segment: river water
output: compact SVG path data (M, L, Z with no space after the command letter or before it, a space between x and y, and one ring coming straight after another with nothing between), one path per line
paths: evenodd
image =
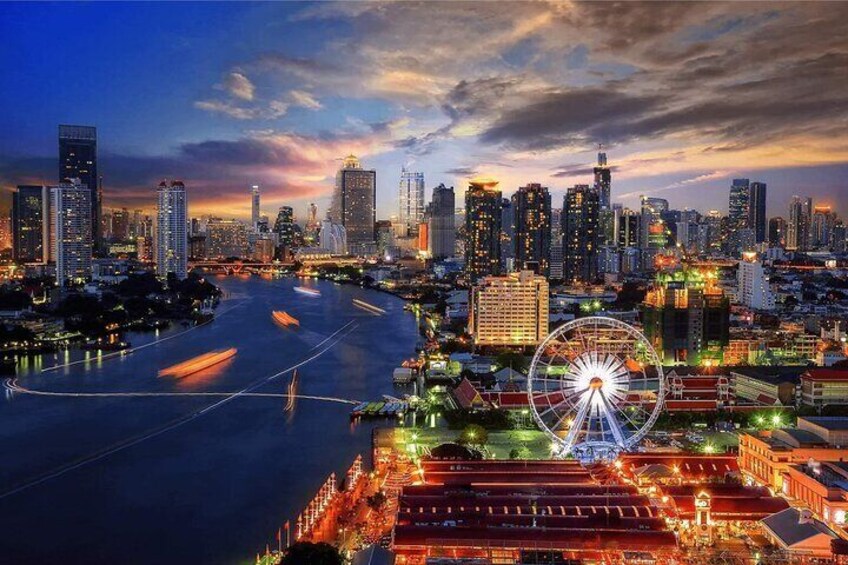
M368 458L372 425L349 423L350 405L298 398L292 412L284 412L286 398L239 396L234 398L191 396L101 397L41 396L15 393L0 403L0 563L27 563L57 559L73 563L245 563L268 542L274 545L277 528L303 508L331 471L342 474L358 453ZM130 354L100 361L95 354L78 351L33 359L19 368L18 385L29 389L62 392L233 392L251 388L252 392L286 393L292 372L264 380L306 360L298 370L298 394L368 400L393 391L390 371L413 352L417 336L414 316L403 311L403 301L390 295L323 281L303 282L321 292L320 298L294 292L299 280L221 277L214 280L227 294L213 323L187 331L179 326L158 334L134 334L127 337L135 348L159 340ZM237 347L236 358L183 379L157 377L158 370L210 350ZM300 329L281 329L271 319L271 310L284 310L300 320ZM353 306L352 298L359 298L387 310L378 316ZM70 364L57 370L42 371L56 365Z

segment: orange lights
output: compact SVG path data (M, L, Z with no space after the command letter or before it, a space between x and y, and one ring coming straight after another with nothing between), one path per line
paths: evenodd
M295 326L299 326L299 321L284 311L273 311L272 316L273 320L279 324L284 327Z
M182 378L192 374L196 373L214 365L221 363L235 356L237 352L237 348L232 348L225 350L213 351L193 358L183 362L161 370L157 373L159 377L168 376L172 376L176 378Z

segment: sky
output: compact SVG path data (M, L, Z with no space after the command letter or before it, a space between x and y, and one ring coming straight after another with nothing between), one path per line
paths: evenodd
M637 208L639 195L666 197L675 209L726 210L731 179L741 177L768 182L768 216L785 215L791 195L810 196L848 216L848 3L765 3L501 2L183 3L4 3L0 16L0 207L6 207L15 184L57 182L57 127L60 122L98 127L99 167L104 179L105 206L152 209L157 183L164 178L181 178L189 187L190 214L248 218L251 184L262 186L262 212L274 216L279 205L292 205L301 219L309 202L316 202L323 216L341 159L352 152L378 174L378 218L394 215L401 167L424 172L429 200L432 188L442 182L462 192L473 176L497 178L506 197L526 183L538 182L550 188L558 206L567 186L589 183L599 143L603 145L613 168L612 201Z

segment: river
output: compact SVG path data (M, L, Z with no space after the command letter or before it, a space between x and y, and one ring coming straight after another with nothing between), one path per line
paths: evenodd
M189 396L99 397L43 396L13 393L0 406L0 564L58 560L75 563L243 563L275 538L278 526L295 517L332 470L341 474L360 452L368 459L372 424L350 424L351 405L299 398L291 412L284 412L286 398L267 396ZM306 361L298 370L298 394L368 400L393 391L390 371L413 352L417 337L415 318L403 310L403 301L387 294L315 280L303 283L322 292L319 298L294 292L298 279L217 277L212 280L226 292L213 323L189 330L178 326L158 334L129 334L135 352L103 360L93 353L78 351L36 358L20 366L17 384L28 389L56 392L236 392L285 393L292 375L284 370ZM235 358L184 379L157 377L157 370L211 350L237 347ZM283 329L271 320L271 310L285 310L300 321L300 329ZM386 310L382 316L367 312L351 303L357 297Z

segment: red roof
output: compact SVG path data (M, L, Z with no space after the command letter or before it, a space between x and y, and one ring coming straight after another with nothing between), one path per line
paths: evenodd
M749 521L758 520L775 513L784 510L790 506L782 497L711 497L711 515L712 519L736 520L745 520ZM687 517L695 514L695 496L683 496L681 497L672 497L677 512L680 517Z
M493 392L489 393L481 393L483 400L499 407L506 408L524 408L529 406L528 397L527 393L523 392Z
M623 469L627 471L632 472L647 465L658 464L664 465L677 470L684 479L715 477L723 477L729 473L735 473L739 472L736 456L713 456L691 455L667 454L663 453L647 454L635 454L623 454L619 456Z
M820 382L831 381L848 381L848 370L832 369L809 369L801 375L801 379Z
M467 378L463 378L459 385L453 389L452 393L459 406L465 409L476 407L481 407L485 404L480 396L479 392Z
M692 399L682 400L666 399L664 405L665 409L669 411L717 411L717 403L715 399L711 400L702 400Z
M769 406L773 406L777 403L777 399L765 394L760 393L757 397L756 401L760 404Z

